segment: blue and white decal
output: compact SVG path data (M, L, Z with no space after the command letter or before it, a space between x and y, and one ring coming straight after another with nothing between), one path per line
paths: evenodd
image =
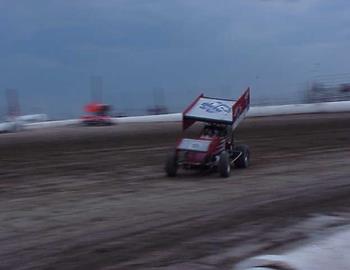
M232 122L232 108L235 103L235 100L226 100L210 98L205 97L201 97L195 105L186 113L186 117L191 118L191 117L211 120L218 121Z
M220 101L217 101L213 102L205 102L201 104L200 104L199 108L206 111L206 112L211 113L220 113L224 112L225 113L229 113L231 112L231 108L227 105Z

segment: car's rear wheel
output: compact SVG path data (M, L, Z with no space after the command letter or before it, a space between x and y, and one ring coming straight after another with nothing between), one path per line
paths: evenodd
M235 147L235 151L236 151L241 153L239 157L235 162L236 167L241 168L246 168L249 166L250 162L250 151L248 146L246 145L237 145L239 146Z
M221 177L225 177L225 178L229 176L231 171L231 167L229 154L225 151L221 153L220 156L218 167L219 173Z
M166 163L165 169L167 176L171 177L175 177L177 175L178 165L177 161L177 157L176 153L172 153L172 154L168 156Z

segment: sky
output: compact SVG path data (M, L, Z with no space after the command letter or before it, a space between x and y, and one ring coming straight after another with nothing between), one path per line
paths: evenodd
M250 85L254 102L296 100L301 98L311 79L316 75L345 73L349 72L350 24L350 3L345 0L109 0L0 0L0 112L6 111L5 90L10 88L18 90L22 113L44 112L53 118L75 117L82 113L82 106L91 99L91 77L98 76L103 81L103 101L112 105L115 111L142 115L144 109L154 105L155 93L164 93L164 103L172 111L181 111L194 97L203 92L210 96L235 98Z

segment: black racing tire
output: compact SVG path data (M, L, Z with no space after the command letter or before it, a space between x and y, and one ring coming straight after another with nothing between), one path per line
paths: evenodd
M225 178L230 176L231 171L231 167L229 154L225 151L220 154L220 156L218 165L218 169L220 176Z
M235 147L235 151L243 153L239 156L239 157L235 162L236 167L239 168L246 168L249 166L250 162L250 151L248 146L246 145L237 145L239 146Z
M175 177L177 175L178 165L177 161L177 157L176 153L173 153L169 155L166 162L165 170L168 177Z

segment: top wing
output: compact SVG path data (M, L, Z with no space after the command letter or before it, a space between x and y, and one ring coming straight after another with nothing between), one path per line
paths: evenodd
M110 108L110 106L106 104L96 103L88 103L84 108L85 111L91 113L107 112Z
M235 128L237 127L239 123L243 120L246 113L249 109L250 103L250 89L248 88L242 95L238 100L232 100L206 97L202 94L183 112L184 130L190 126L197 121L208 122L231 125Z

